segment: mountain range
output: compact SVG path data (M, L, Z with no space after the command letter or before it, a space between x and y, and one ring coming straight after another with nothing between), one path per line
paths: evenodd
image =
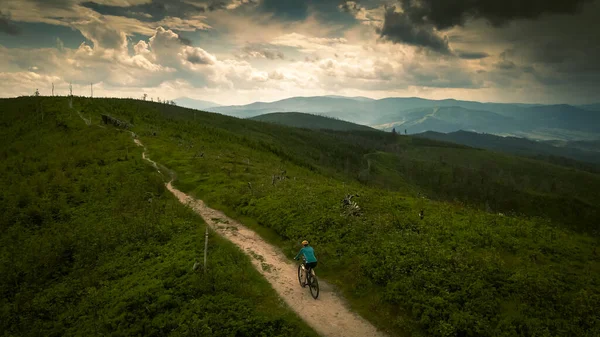
M455 143L494 151L510 153L515 155L545 159L552 157L561 157L594 164L600 164L600 141L584 141L568 142L546 141L535 141L523 138L513 137L503 137L490 134L483 134L465 131L460 131L448 133L443 133L428 131L414 136L425 138Z
M575 140L591 140L600 139L600 104L593 104L576 106L563 104L559 105L526 104L514 103L485 103L450 99L432 100L414 97L374 99L362 97L317 96L313 97L294 97L273 102L259 102L243 105L206 107L205 110L241 118L249 118L269 113L282 112L300 112L327 116L388 131L396 128L398 132L413 134L428 131L442 132L446 133L462 130L490 133L506 136L528 137L533 139L570 141Z
M177 105L188 108L199 110L206 110L210 108L219 107L220 105L216 103L210 101L198 100L186 97L181 97L174 100L175 101Z

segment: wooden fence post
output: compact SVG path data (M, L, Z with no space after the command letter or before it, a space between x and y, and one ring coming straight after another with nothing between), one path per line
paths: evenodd
M208 236L208 224L206 224L205 239L204 256L204 273L206 273L207 255Z

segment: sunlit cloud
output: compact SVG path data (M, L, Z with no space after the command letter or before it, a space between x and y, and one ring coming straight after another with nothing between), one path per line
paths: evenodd
M377 98L388 96L418 95L431 98L455 98L491 101L588 102L597 100L597 89L600 85L600 51L597 45L589 42L600 39L599 1L575 2L559 6L552 3L530 3L527 12L517 5L498 14L483 3L457 2L455 11L444 11L439 2L431 0L408 1L376 0L339 1L333 0L296 4L267 0L231 0L219 2L196 0L97 0L92 2L80 0L4 0L0 6L0 65L2 96L31 94L38 87L65 87L69 82L82 87L94 83L99 93L115 96L140 96L141 91L171 99L184 95L228 104L236 104L279 99L299 95L359 95ZM63 37L44 30L45 25L67 27L81 35L81 42L65 44ZM55 42L53 48L38 46L28 35Z

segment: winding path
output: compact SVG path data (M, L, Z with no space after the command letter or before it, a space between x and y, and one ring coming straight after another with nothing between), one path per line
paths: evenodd
M259 235L236 221L225 216L222 212L209 208L202 200L198 200L176 189L171 181L165 185L182 203L187 205L203 218L206 223L217 233L234 243L250 257L254 266L270 283L279 296L308 324L318 333L323 336L334 337L353 337L386 336L367 321L349 310L340 296L325 282L320 280L320 295L316 301L312 298L307 288L301 288L298 283L297 276L297 265L291 263L279 249L263 240ZM146 149L138 138L134 138L134 142L139 146L144 147L143 158L151 163L160 172L157 164L146 156Z

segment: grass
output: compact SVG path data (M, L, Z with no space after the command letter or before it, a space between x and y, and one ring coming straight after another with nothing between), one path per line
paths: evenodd
M364 131L377 131L370 127L345 121L329 117L306 113L290 112L284 113L269 113L249 118L253 120L301 128L314 129L323 129L343 131L353 131L357 130Z
M594 209L567 217L539 218L538 215L562 209L571 198L579 198L589 205L598 197L592 186L597 186L597 176L544 163L438 142L404 137L388 138L375 134L316 132L261 126L259 134L253 123L207 114L199 125L171 118L171 113L158 109L158 113L151 123L162 123L166 135L148 140L152 155L181 174L181 188L202 198L212 205L224 205L279 235L279 245L288 256L295 254L301 240L306 237L313 243L319 257L319 275L339 287L355 309L377 325L400 335L526 335L548 331L555 335L592 335L598 331L598 322L590 309L598 303L597 275L591 273L598 267L597 238L585 234L593 223ZM357 193L363 217L344 217L339 201L348 193ZM513 215L504 216L487 213L486 208L505 210L498 206L514 197L516 192L522 196ZM199 144L205 152L205 160L191 160L184 144ZM557 175L565 184L552 190L542 182ZM272 184L272 176L284 170L289 178ZM521 185L507 194L505 190L511 179ZM526 198L537 197L538 205L524 202ZM426 216L422 222L416 214L424 208ZM257 138L269 145L252 143ZM583 302L584 293L593 295ZM547 296L556 291L562 296ZM584 231L580 235L571 228ZM504 303L520 303L516 307Z
M0 101L1 140L0 155L1 186L0 207L4 210L0 222L0 336L144 335L149 336L209 335L214 336L248 335L259 336L316 336L315 332L299 319L276 295L273 289L252 266L250 259L234 245L210 232L207 272L192 268L202 255L205 225L201 218L180 203L164 188L163 178L141 158L141 149L134 145L130 135L110 127L86 126L79 116L68 110L65 98L24 98ZM90 112L94 123L98 123L98 116Z
M151 156L179 173L179 187L251 226L280 247L290 257L297 252L300 240L307 238L313 243L319 257L319 275L338 287L355 309L378 326L400 335L526 335L550 330L553 335L592 334L599 329L590 309L598 302L596 283L598 258L594 253L598 239L585 233L593 218L579 219L584 228L576 228L570 218L538 218L539 211L547 212L560 206L546 203L557 196L581 198L589 203L597 197L592 187L597 185L597 176L544 163L434 141L377 134L322 132L281 128L204 113L200 122L193 123L156 107L157 115L148 119L149 124L162 126L164 133L148 140ZM495 208L514 196L514 192L537 197L541 207L528 204L507 216L495 215L485 211L486 206ZM359 217L344 216L339 202L348 193L360 194L357 200L364 214ZM543 186L543 180L557 174L565 184L552 191ZM505 195L503 187L512 179L521 182L523 187ZM192 158L191 146L202 147L203 159ZM289 179L273 182L272 177L285 170ZM592 295L584 305L581 289ZM419 220L418 211L425 210L425 220ZM563 293L560 297L544 295L553 292ZM521 303L516 308L504 303ZM581 235L570 228L583 229ZM594 216L593 211L579 215Z
M149 148L150 157L177 173L177 186L243 222L280 247L290 257L298 251L302 238L311 241L319 259L318 275L338 287L354 309L378 326L396 335L427 336L593 336L600 333L600 324L595 308L600 307L598 239L598 175L551 165L547 163L494 153L441 142L376 132L343 132L296 129L174 107L128 100L94 100L77 102L81 109L92 114L109 112L125 120L135 119L135 131ZM346 194L358 194L359 215L350 215L340 203ZM422 221L418 215L422 209L425 215ZM557 185L549 183L556 177Z

